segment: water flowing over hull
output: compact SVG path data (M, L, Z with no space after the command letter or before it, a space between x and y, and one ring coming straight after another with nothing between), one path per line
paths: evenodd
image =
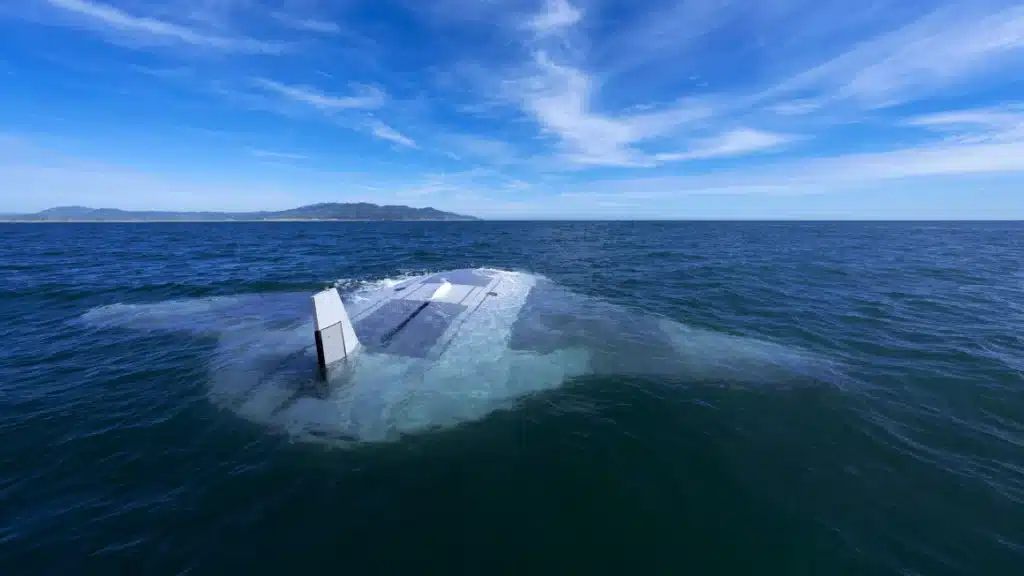
M374 283L343 292L334 288L314 294L312 307L309 294L255 294L100 307L82 318L93 326L184 332L217 339L209 364L209 394L211 401L250 421L287 432L295 438L346 443L386 441L483 418L495 411L514 408L525 398L588 377L640 377L669 386L705 383L762 386L833 380L833 365L809 353L770 342L689 327L675 320L630 309L568 289L544 277L528 273L486 269L466 269Z

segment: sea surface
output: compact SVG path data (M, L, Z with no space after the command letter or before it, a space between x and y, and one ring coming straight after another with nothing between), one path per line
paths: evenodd
M1021 575L1024 567L1024 223L521 222L0 224L0 575L96 574L782 574ZM566 378L469 417L414 433L354 442L314 442L217 401L216 388L229 373L259 379L272 369L266 361L294 337L311 339L309 295L334 284L348 297L411 277L454 268L504 270L549 280L581 301L614 309L621 323L663 320L691 332L673 368Z

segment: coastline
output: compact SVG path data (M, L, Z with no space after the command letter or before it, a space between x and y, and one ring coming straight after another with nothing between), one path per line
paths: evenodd
M199 222L293 222L382 221L468 221L478 219L472 216L438 210L431 207L417 208L401 205L380 205L364 202L351 203L326 203L312 204L284 210L228 211L126 210L115 208L93 208L81 206L59 206L32 213L5 210L0 213L0 223L76 223L107 222L111 223L174 222L194 223Z
M334 219L324 218L280 218L258 219L10 219L0 218L0 223L7 224L11 223L26 224L56 224L79 223L243 223L266 222L472 222L481 220L467 219L363 219L341 218Z

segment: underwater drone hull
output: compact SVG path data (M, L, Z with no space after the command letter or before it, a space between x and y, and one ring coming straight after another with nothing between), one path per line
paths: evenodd
M92 327L182 332L217 341L208 359L210 400L248 420L283 430L298 438L348 442L374 442L478 420L497 410L515 408L523 398L596 376L609 385L625 382L659 387L659 394L698 383L763 386L844 382L832 362L805 351L758 339L690 327L678 321L577 292L540 275L491 269L451 270L399 281L383 280L340 293L334 288L313 295L311 319L309 293L253 294L98 307L81 318Z

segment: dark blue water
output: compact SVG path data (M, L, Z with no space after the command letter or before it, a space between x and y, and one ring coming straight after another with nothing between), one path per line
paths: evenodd
M1021 574L1024 549L1024 224L1014 223L309 223L1 225L0 237L0 574L493 573L748 574ZM211 400L211 383L224 368L260 371L215 336L255 307L272 322L304 315L310 293L335 283L348 292L416 274L462 267L500 268L544 276L581 297L731 339L739 347L763 342L829 367L781 378L674 374L575 378L470 422L394 441L341 447L305 442L241 417Z

